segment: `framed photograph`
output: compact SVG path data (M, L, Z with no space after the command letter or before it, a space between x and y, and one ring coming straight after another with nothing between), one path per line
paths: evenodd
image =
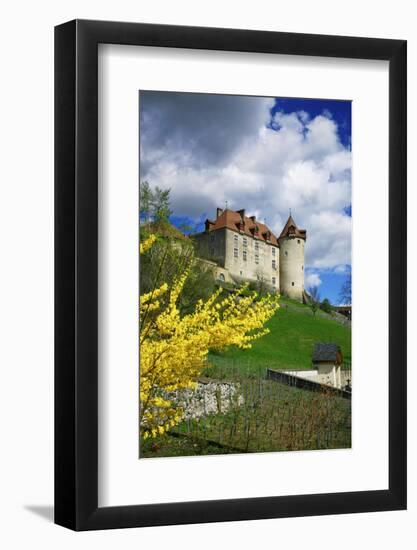
M406 509L406 41L395 40L77 20L55 27L55 523L76 530L87 530Z

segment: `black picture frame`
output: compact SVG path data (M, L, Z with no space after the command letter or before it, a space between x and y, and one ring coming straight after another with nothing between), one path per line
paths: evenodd
M205 28L97 21L75 20L55 27L55 523L76 530L86 530L256 519L379 511L406 509L406 175L406 40L396 40L210 28ZM98 236L98 45L105 43L312 56L381 60L389 61L389 427L389 489L383 490L235 499L110 507L98 507Z

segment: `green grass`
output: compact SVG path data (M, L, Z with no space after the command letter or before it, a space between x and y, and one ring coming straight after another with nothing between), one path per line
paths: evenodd
M180 436L176 433L168 433L162 436L159 436L153 439L141 440L140 446L141 450L140 455L141 458L172 457L179 456L196 456L220 454L228 454L236 451L209 441L191 436Z
M254 342L251 349L243 350L232 348L225 352L209 353L209 361L212 367L207 370L208 375L217 378L225 378L225 372L230 366L241 369L248 373L263 375L266 368L289 369L310 369L314 344L318 342L332 342L340 344L345 362L351 363L351 329L334 320L328 315L320 311L314 317L309 307L289 299L281 298L280 303L281 307L276 314L267 324L270 333Z
M195 420L185 421L164 436L141 442L141 457L182 456L255 452L349 448L351 444L350 401L326 393L307 391L264 379L267 367L281 369L310 369L313 347L316 342L333 342L340 345L346 362L351 361L351 330L320 310L314 317L309 307L288 299L280 298L281 307L268 324L269 334L254 342L250 350L230 349L225 353L209 353L209 366L203 374L213 379L228 379L238 383L245 401L242 406Z

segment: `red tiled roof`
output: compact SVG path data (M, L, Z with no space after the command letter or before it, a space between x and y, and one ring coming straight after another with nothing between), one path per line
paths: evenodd
M278 239L279 240L287 236L292 235L302 239L306 240L306 230L304 229L299 229L291 215L290 215Z
M279 246L277 237L272 232L266 225L258 221L254 216L250 217L245 216L244 210L238 211L233 211L228 209L224 210L218 209L218 217L214 220L206 219L206 231L210 232L218 229L227 228L237 232L242 233L247 235L272 244L276 246Z

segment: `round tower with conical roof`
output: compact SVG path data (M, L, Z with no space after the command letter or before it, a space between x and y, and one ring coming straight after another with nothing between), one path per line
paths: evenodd
M298 301L303 301L304 293L304 252L306 237L306 230L298 228L291 214L290 215L278 239L280 247L280 293Z

